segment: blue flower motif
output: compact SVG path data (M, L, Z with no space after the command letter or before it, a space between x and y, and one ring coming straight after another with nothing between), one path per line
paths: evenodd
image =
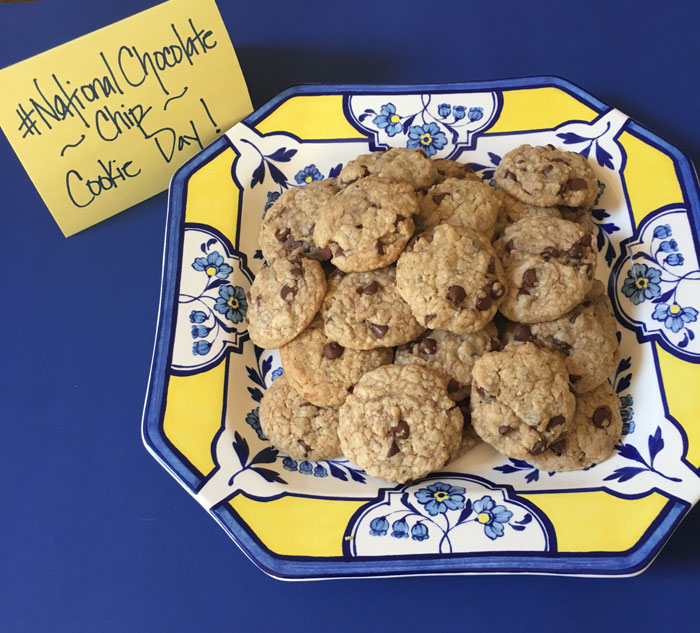
M429 534L427 526L421 522L417 522L411 529L411 538L416 541L421 541L425 540L429 538Z
M433 155L447 144L447 139L436 123L431 122L422 126L411 126L408 133L409 139L407 145L408 148L419 148L423 149L428 157Z
M628 297L633 304L637 305L648 299L653 299L657 297L661 294L661 289L659 283L661 279L661 270L651 267L649 267L645 264L635 263L629 271L622 287L623 294Z
M190 313L189 318L191 323L199 324L203 323L207 320L207 316L205 312L197 310L195 310Z
M621 407L628 407L633 405L633 396L631 395L626 395L620 398Z
M306 461L304 461L299 464L299 472L302 474L308 475L312 474L313 470L313 466L310 462Z
M697 321L698 311L691 307L682 307L675 302L671 304L661 303L656 305L651 317L658 321L662 321L665 327L675 333L684 328L686 323Z
M269 209L280 196L280 192L271 192L273 191L267 193L267 199L264 207L263 218L264 219L266 213Z
M193 343L192 351L193 355L204 355L208 354L211 348L211 344L206 341L200 340Z
M402 130L401 117L396 112L396 108L392 103L388 103L380 107L380 114L374 117L373 122L378 128L385 130L388 136L393 137Z
M262 431L259 419L259 407L257 407L245 415L247 416L245 418L246 423L250 425L256 433L259 438L263 441L267 439Z
M323 477L327 477L327 471L322 465L318 464L314 467L313 474L316 477L322 478Z
M477 121L483 118L483 107L471 107L468 113L468 117L472 122Z
M375 536L383 536L387 534L389 526L389 522L387 521L386 517L382 516L373 519L370 523L370 535Z
M684 263L684 257L679 253L672 253L664 259L664 263L670 266L682 266Z
M282 461L282 464L285 469L289 471L296 471L297 469L297 461L289 457L285 457Z
M678 250L678 245L675 239L667 240L662 242L659 246L659 250L667 253L674 252Z
M454 510L463 508L465 504L465 490L463 487L453 486L441 482L437 482L419 490L415 494L417 501L423 505L431 516L445 513L449 510Z
M395 538L408 538L408 524L405 519L400 519L393 522L391 536Z
M623 422L627 422L631 420L633 418L634 412L632 408L626 408L620 410L622 420Z
M192 338L204 338L209 334L210 329L205 326L201 325L192 325L191 332Z
M487 537L493 540L504 535L504 527L514 515L502 505L496 505L492 498L487 495L474 502L473 509L476 514L476 519L480 524L484 525L484 531Z
M295 177L296 182L301 185L310 183L316 181L323 180L323 176L316 166L314 164L310 164L296 174Z
M628 422L624 422L622 428L622 432L621 430L622 435L627 435L633 433L635 429L635 422L631 420Z
M245 292L241 287L237 286L226 285L220 287L218 291L219 296L213 308L234 323L240 323L246 315L248 305Z
M210 277L216 276L220 279L225 279L233 272L233 268L224 262L224 257L216 251L213 251L205 257L197 257L192 264L192 269L199 271L204 271Z
M270 377L272 382L275 380L284 373L284 371L282 367L278 367L271 373Z
M669 224L660 225L655 228L653 233L653 237L659 239L663 239L669 237L672 233L671 228Z
M452 113L454 117L455 121L465 118L466 114L466 107L462 105L457 105L453 107L453 111Z
M452 109L450 105L445 103L438 105L438 114L443 118L445 118L450 115Z

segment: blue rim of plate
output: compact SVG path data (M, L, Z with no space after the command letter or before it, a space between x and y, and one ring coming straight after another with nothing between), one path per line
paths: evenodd
M455 574L539 574L614 577L637 575L649 566L691 507L690 503L671 498L632 549L623 552L543 553L537 554L518 552L444 554L439 557L432 555L405 555L394 558L365 558L282 556L273 553L262 543L228 504L229 497L208 512L255 565L274 578L291 580ZM170 183L164 247L161 293L155 343L142 420L142 439L147 449L191 495L195 495L206 481L186 458L169 442L162 429L175 326L174 313L176 291L179 286L186 196L189 178L199 167L232 145L226 136L222 136L181 166L174 175ZM243 123L254 125L269 112L290 98L298 95L382 93L394 94L419 90L435 92L473 91L500 89L556 87L578 98L601 114L612 108L572 82L556 76L534 76L510 79L432 84L306 84L288 88L243 119ZM691 162L681 151L630 118L625 129L674 157L682 190L689 201L696 245L700 223L700 196L696 172ZM644 495L622 495L606 491L619 497L629 499ZM644 493L661 492L654 488Z

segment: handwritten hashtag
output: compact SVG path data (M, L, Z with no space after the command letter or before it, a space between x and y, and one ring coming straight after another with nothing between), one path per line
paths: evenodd
M20 119L20 124L17 129L20 131L24 130L22 137L24 138L29 134L33 135L36 134L41 135L41 131L37 128L37 122L34 116L35 112L35 109L30 109L28 113L20 103L16 111Z

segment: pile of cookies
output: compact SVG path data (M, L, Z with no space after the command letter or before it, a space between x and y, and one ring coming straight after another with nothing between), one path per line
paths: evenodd
M609 457L622 429L618 399L606 380L617 365L616 323L602 283L594 279L597 256L592 244L591 210L598 193L597 179L584 156L554 148L523 145L504 155L490 184L482 181L466 163L426 157L422 151L396 148L360 156L346 165L337 177L288 190L272 205L262 223L259 241L266 264L257 276L249 292L248 331L255 345L279 350L284 373L267 390L260 406L261 429L275 446L296 460L321 460L344 455L371 475L399 482L419 479L465 453L482 439L503 454L549 471L584 469Z

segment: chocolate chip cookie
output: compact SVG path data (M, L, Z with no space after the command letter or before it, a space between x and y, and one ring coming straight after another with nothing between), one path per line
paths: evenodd
M499 309L508 319L521 323L533 323L557 319L580 303L591 287L596 265L596 254L592 247L591 235L574 223L552 217L528 216L506 228L505 233L494 245L503 265L507 281L507 290Z
M475 332L484 328L493 318L506 292L506 283L501 263L489 241L484 235L472 229L441 223L430 232L417 235L397 262L397 285L399 293L408 304L418 322L428 327L448 330L459 334Z
M418 212L418 204L411 185L392 181L379 177L367 177L354 182L340 192L324 205L316 222L313 238L318 249L330 249L332 256L331 263L345 272L363 272L387 266L396 260L414 232L413 214Z
M392 148L385 151L361 155L347 163L338 176L338 180L341 186L346 186L368 176L378 176L383 177L393 182L410 183L415 190L426 189L436 182L438 175L436 163L427 157L422 149Z
M370 475L401 483L420 478L442 467L460 443L463 421L459 407L448 397L445 378L426 368L413 364L404 366L386 365L365 374L340 408L338 433L342 450L346 457L361 467Z
M393 348L379 348L365 351L346 348L325 336L322 317L318 314L310 326L280 350L281 362L288 382L309 401L318 406L338 406L342 404L354 385L363 374L378 367L392 362Z
M472 371L471 406L471 419L474 429L479 436L501 453L509 457L526 460L542 453L566 431L572 419L575 407L575 398L571 392L567 372L563 362L557 355L537 347L530 342L523 345L508 345L501 351L488 353L476 360Z
M326 291L326 279L322 268L318 261L298 256L287 258L277 259L268 266L263 267L257 275L250 289L248 305L248 331L251 341L258 346L269 349L277 348L289 342L305 329L313 319L320 306Z
M593 171L586 158L578 154L557 149L551 145L534 147L525 144L505 154L495 171L494 178L499 187L514 197L526 203L545 207L559 205L574 207L591 206L598 194L597 180Z
M560 356L565 365L575 392L581 394L589 391L601 384L614 372L618 361L617 323L602 282L595 280L594 285L583 302L568 313L558 319L547 322L528 324L509 324L504 331L504 340L508 343L520 343L531 342Z
M436 182L440 183L453 178L462 179L481 180L468 163L464 163L449 159L433 159L438 174Z
M396 288L396 273L395 266L369 272L344 274L339 271L331 276L328 281L328 291L322 305L321 310L326 338L348 348L363 350L400 345L416 338L424 329L414 318L408 305L403 301Z
M415 363L443 374L448 378L448 394L454 401L459 401L468 396L470 391L472 368L476 359L489 351L501 349L496 326L491 322L483 330L470 334L457 334L444 330L427 330L415 340L397 348L394 359L394 364L401 365Z
M290 386L283 374L276 379L266 391L260 405L259 412L261 430L274 446L294 459L315 461L339 457L341 453L338 436L338 409L334 407L316 407Z
M497 217L495 225L495 233L498 237L504 232L506 227L517 222L525 217L539 215L560 218L561 216L560 210L556 207L543 207L524 203L508 194L498 187L494 187L493 190L500 200L502 205Z
M620 413L619 399L607 381L592 390L576 398L576 409L571 423L565 433L547 447L546 451L536 456L529 456L528 461L538 469L548 471L568 471L584 469L604 461L613 454L615 446L620 437L623 425Z
M426 194L419 202L419 212L415 219L416 230L423 232L443 223L471 228L481 232L490 240L493 236L496 220L502 207L502 203L491 187L479 180L450 178L430 188Z
M329 260L332 254L327 250L318 250L313 240L313 235L320 208L339 191L334 178L314 182L302 187L291 188L281 195L269 209L260 227L259 244L264 258L269 264L277 259L289 256L296 253L321 261Z

